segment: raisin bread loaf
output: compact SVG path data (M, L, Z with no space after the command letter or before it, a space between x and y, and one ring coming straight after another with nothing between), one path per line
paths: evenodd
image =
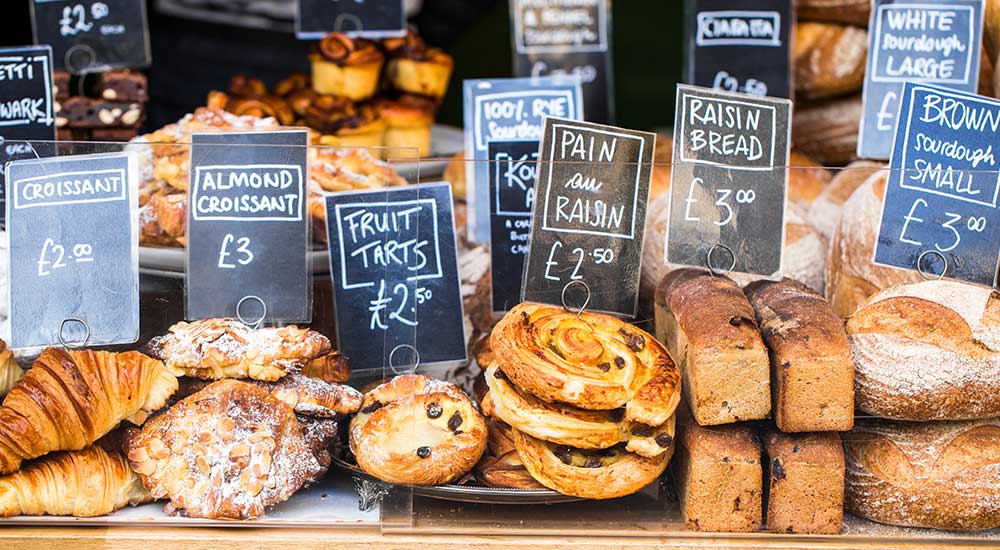
M765 450L769 463L769 495L767 509L767 527L770 532L780 533L831 534L840 532L842 526L844 497L845 461L840 436L834 432L797 434L774 432L767 438Z

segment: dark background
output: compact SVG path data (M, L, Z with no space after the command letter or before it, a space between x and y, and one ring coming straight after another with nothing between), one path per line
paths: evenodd
M225 89L231 75L241 73L260 78L271 84L292 72L309 72L307 54L311 43L296 40L291 31L262 30L208 23L158 14L153 0L148 0L153 62L148 70L151 100L146 127L151 130L173 121L203 104L211 89ZM674 88L682 73L683 2L676 0L621 0L612 3L613 51L615 74L617 125L637 129L667 128L673 124ZM511 76L511 47L507 0L424 0L423 9L411 21L430 44L442 47L455 57L455 69L448 94L439 114L439 121L458 126L462 124L461 80L468 78L495 78ZM0 40L3 45L24 45L32 42L28 0L6 0L5 29Z

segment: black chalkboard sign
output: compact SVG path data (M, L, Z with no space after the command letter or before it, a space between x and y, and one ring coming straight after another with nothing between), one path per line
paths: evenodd
M406 24L404 0L297 0L296 34L299 39L319 39L332 32L339 32L354 36L370 38L381 38L389 36L401 36L405 34Z
M743 0L686 0L686 32L685 81L689 84L752 95L791 98L791 73L790 40L793 17L793 0L757 0L750 2Z
M250 324L257 322L311 322L311 286L307 261L309 226L305 212L308 133L302 129L293 131L193 134L192 141L188 218L188 263L186 293L186 318L238 317Z
M496 313L504 313L520 302L522 276L529 245L532 212L535 201L535 186L537 178L538 141L491 141L488 145L490 164L489 191L490 195L492 311Z
M510 0L511 32L514 52L513 59L514 76L529 77L572 74L581 79L585 114L588 121L605 124L613 121L613 78L611 54L611 14L608 0Z
M151 61L145 0L30 0L35 44L49 44L53 50L55 69L68 71L75 74L106 71L111 69L140 68L148 66Z
M10 345L15 348L30 348L60 344L60 338L68 345L103 345L133 343L139 338L138 242L136 162L128 153L99 154L13 161L7 165L7 214L10 245L9 281L10 295Z
M55 140L55 128L53 116L52 87L52 52L50 46L23 46L12 48L0 48L0 166L12 160L50 156L51 144L30 142L37 140L51 142ZM5 197L4 186L4 177L0 174L0 197ZM0 215L5 215L6 209L0 204ZM5 218L0 220L0 228L5 227Z
M381 190L337 193L326 197L328 238L336 317L338 349L348 356L355 372L384 373L403 370L419 362L421 368L431 365L461 363L467 359L458 271L451 190L447 183L430 183Z
M998 153L1000 146L1000 101L952 90L907 82L902 89L900 119L892 153L875 259L878 264L922 271L929 278L944 276L978 284L996 286L997 270L1000 263L1000 216L997 209L1000 192Z
M734 271L771 277L781 273L791 109L789 100L756 97L680 85L677 93L670 207L666 254L668 263L708 267L718 271Z
M532 216L531 243L524 275L524 300L587 309L634 317L637 313L639 279L646 211L655 141L655 134L556 118L546 118L539 155L537 187L538 199Z
M933 2L922 0L875 0L869 26L869 48L863 92L863 109L857 150L860 157L887 160L892 150L904 82L926 83L968 92L977 91L982 41L984 0L952 0Z

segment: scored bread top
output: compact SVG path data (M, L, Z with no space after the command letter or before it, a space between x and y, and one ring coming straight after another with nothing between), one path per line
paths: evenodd
M736 283L725 277L711 275L706 271L694 269L681 269L670 272L657 286L656 303L665 307L673 314L689 343L689 349L709 350L725 347L735 347L739 349L764 349L758 329L754 312L748 300Z

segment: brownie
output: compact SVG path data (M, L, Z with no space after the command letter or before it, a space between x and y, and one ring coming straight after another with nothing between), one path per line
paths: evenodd
M105 128L109 127L124 128L137 128L143 121L145 108L141 103L136 103L109 101L84 97L72 97L60 102L60 109L56 115L56 127L85 128Z
M842 527L845 479L845 459L840 437L836 432L786 434L774 431L766 442L766 451L769 461L769 496L767 510L767 526L769 531L777 533L827 534L839 533Z
M101 74L91 95L108 101L131 102L144 102L148 101L147 86L147 80L144 74L131 71L112 71Z
M127 142L134 138L138 135L138 128L95 128L91 130L91 136L93 141L112 142Z
M54 71L52 77L52 84L55 97L58 100L67 99L70 95L70 88L71 76L68 72L62 71Z

